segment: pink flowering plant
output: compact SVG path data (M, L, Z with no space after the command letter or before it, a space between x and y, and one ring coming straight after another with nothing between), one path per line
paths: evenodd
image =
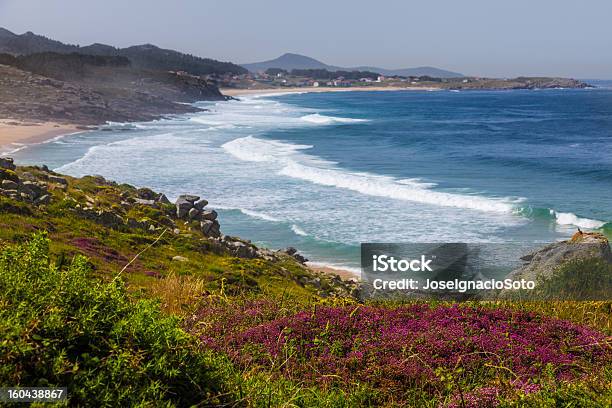
M392 307L353 305L341 307L321 307L295 313L280 313L278 306L268 301L255 301L234 309L206 307L191 322L204 344L228 354L236 364L245 368L259 367L293 380L326 388L362 383L402 400L401 395L418 390L425 395L440 397L451 406L495 406L500 398L513 394L527 395L538 391L543 386L582 379L601 367L608 367L612 361L611 339L598 331L563 320L545 317L531 312L458 305L444 305L432 306L424 303Z

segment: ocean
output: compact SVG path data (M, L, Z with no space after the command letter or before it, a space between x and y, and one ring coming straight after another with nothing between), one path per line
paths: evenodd
M296 247L315 263L358 270L360 242L515 242L539 244L567 238L579 228L612 231L612 88L580 90L450 91L416 91L311 93L244 97L237 101L197 103L209 111L144 123L108 123L107 129L71 135L17 150L11 154L19 164L45 164L59 172L76 176L99 174L111 179L164 192L172 199L185 192L201 195L219 212L222 232L243 237L270 248Z

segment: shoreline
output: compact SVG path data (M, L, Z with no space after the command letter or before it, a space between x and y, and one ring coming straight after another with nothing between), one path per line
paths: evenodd
M440 90L443 88L431 87L395 87L373 86L368 86L366 87L346 87L342 88L324 87L298 87L276 88L248 89L220 88L220 90L224 95L233 97L237 96L254 95L265 95L298 93L319 93L342 92L360 92L369 91L373 92L384 91L435 91Z
M64 124L56 122L29 122L17 120L5 119L0 119L0 155L9 154L27 145L37 144L45 142L57 137L66 135L80 131L77 125Z
M339 276L342 280L346 281L350 280L359 281L361 280L361 276L354 271L348 269L344 269L336 267L329 266L315 261L308 261L305 265L307 268L315 272L323 273L327 275L335 275Z

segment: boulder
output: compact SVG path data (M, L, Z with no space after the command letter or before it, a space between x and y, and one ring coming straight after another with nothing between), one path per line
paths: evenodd
M193 202L183 197L185 196L180 196L176 201L175 203L177 212L176 213L177 217L180 218L184 218L189 212L193 207Z
M213 221L217 219L218 215L216 211L212 210L205 210L207 211L202 211L200 216L202 220L208 220Z
M150 206L154 206L156 203L153 199L149 199L135 198L134 201L138 204Z
M38 205L46 205L50 203L51 199L50 195L46 194L42 196L35 200L35 204Z
M19 182L19 178L18 176L13 170L9 169L0 168L0 180L10 180L15 182Z
M508 277L517 280L523 279L536 281L539 277L546 278L551 277L560 265L574 260L598 258L612 264L612 252L608 240L603 234L597 233L586 233L578 232L570 240L553 243L535 251L521 258L526 264L511 273Z
M49 181L54 183L64 185L68 185L68 183L66 179L65 178L53 175L49 175L48 177Z
M182 200L190 202L192 205L201 198L198 196L186 194L184 195L180 195L178 198L178 200Z
M191 208L188 213L188 218L191 219L196 219L200 215L200 211L196 208Z
M138 198L145 200L154 200L157 198L157 194L152 190L148 188L140 188L137 190L137 194Z
M170 200L168 199L166 195L162 193L161 195L160 193L156 200L158 203L165 204L171 204Z
M198 201L194 204L195 208L196 208L201 211L204 210L202 209L208 205L208 201L204 199L203 199L199 201Z
M46 190L42 187L35 183L31 181L26 181L22 183L22 188L26 194L30 195L34 199L46 193Z
M9 170L13 171L17 168L16 167L12 158L0 158L0 168Z
M9 190L16 190L19 188L19 184L14 181L10 180L3 180L0 185L2 189Z
M205 220L200 222L200 228L202 232L205 236L209 236L209 234L213 226L213 221Z

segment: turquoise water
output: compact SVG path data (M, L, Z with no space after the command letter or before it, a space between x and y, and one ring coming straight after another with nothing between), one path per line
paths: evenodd
M219 212L223 232L244 237L273 248L295 246L316 262L345 267L358 268L360 242L548 242L569 236L577 229L608 229L612 220L612 89L585 90L434 92L355 92L248 97L238 101L198 104L211 111L153 122L132 124L108 124L112 131L96 131L69 136L11 153L19 163L45 163L61 172L72 175L99 174L118 181L155 188L173 197L186 192L204 195Z

